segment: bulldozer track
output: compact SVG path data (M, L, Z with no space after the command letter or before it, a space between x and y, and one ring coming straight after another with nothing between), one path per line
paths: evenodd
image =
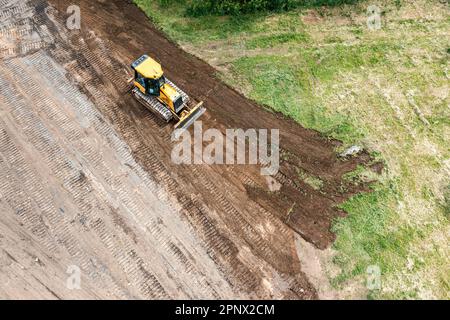
M0 21L7 21L7 19L12 18L21 14L22 14L26 11L32 11L32 8L28 7L26 3L20 2L18 4L15 2L11 4L8 2L3 5L1 10L0 11Z
M137 88L133 88L132 93L136 99L146 106L146 108L153 112L167 122L169 122L173 117L172 113L160 102L154 97L150 97L143 94Z
M0 35L3 37L10 39L20 38L24 37L29 36L32 34L33 30L32 21L30 18L27 18L23 20L18 22L12 23L7 24L0 27Z
M18 123L22 122L28 124L29 128L35 128L38 130L30 129L25 132L30 142L38 149L42 148L41 156L42 155L46 156L49 163L54 163L56 155L63 153L62 150L53 149L47 142L51 140L50 135L43 127L38 118L23 105L18 104L14 112L12 113ZM69 186L71 182L77 179L77 176L73 176L68 180L63 178L71 175L66 170L72 169L69 165L61 160L52 168L55 175L60 177L70 183L65 186ZM51 223L58 227L63 227L64 225L58 220L59 216L53 214L48 217ZM76 241L68 241L68 250L75 254L80 251L75 248ZM30 179L32 182L30 186L35 188L39 185L30 172L28 172L26 179ZM69 236L68 230L64 229L57 233L61 235ZM77 190L72 190L74 195L77 196ZM27 88L31 88L33 84L29 83ZM21 99L16 99L13 100L17 103ZM56 208L52 208L51 212L55 212ZM49 205L53 202L47 200Z

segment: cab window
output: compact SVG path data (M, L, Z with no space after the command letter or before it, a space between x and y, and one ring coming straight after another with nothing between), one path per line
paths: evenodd
M149 79L148 82L148 90L150 94L155 95L159 95L160 87L159 83L159 79L153 80L155 79Z
M145 78L140 74L136 72L136 81L144 88L146 88L145 82Z

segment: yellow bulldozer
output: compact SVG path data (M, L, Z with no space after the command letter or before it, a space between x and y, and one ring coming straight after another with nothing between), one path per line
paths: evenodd
M189 107L189 96L185 93L165 77L161 66L158 62L146 55L142 55L140 58L133 62L131 66L134 71L134 77L132 93L138 101L142 103L145 107L156 114L167 122L171 121L172 119L176 119L175 129L186 129L191 125L206 111L202 101L192 108Z

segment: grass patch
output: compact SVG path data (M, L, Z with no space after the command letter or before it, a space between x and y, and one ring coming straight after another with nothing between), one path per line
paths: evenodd
M334 279L336 284L340 284L347 280L353 276L361 275L366 272L367 265L379 265L383 270L387 270L396 264L392 259L385 254L388 247L399 249L397 258L406 254L405 248L399 244L405 236L401 230L388 230L388 227L394 215L389 205L394 201L393 195L396 192L393 186L387 188L382 185L376 185L372 193L356 195L340 207L346 211L352 213L347 217L338 219L333 227L333 231L339 234L334 247L341 253L335 257L334 261L345 271Z
M281 44L291 43L304 43L308 40L308 36L306 34L296 33L282 33L284 34L270 35L265 35L256 37L249 40L245 43L247 49L265 48L269 48L274 47Z
M315 190L321 190L323 187L324 182L319 178L315 176L313 176L304 171L300 169L298 169L298 175L301 181L302 181L308 185Z
M358 166L354 171L348 173L343 176L343 181L348 183L352 183L356 185L358 185L362 183L374 182L379 180L379 176L376 173L369 169L363 166L359 165Z
M322 97L317 97L315 93L317 81L328 83L339 80L340 75L344 72L360 71L360 67L375 68L386 63L386 52L394 50L396 46L384 43L379 43L366 46L350 47L339 44L333 47L315 48L298 48L294 54L288 57L275 55L260 55L253 57L245 57L239 58L232 63L232 79L247 82L252 89L248 93L251 98L272 108L296 120L306 127L320 131L326 135L342 140L349 144L359 142L363 136L362 130L357 128L349 114L336 113L324 106Z
M344 271L331 280L334 287L341 288L348 280L359 277L365 280L367 273L367 268L371 266L378 266L382 272L382 277L398 273L405 268L405 264L410 264L410 272L416 272L425 267L427 261L425 257L411 255L411 247L426 240L433 230L431 226L420 228L406 224L398 225L399 216L394 205L401 196L396 182L391 181L373 186L373 192L368 194L360 194L353 197L340 207L350 213L348 217L337 219L332 230L339 235L334 245L339 254L335 256L334 262ZM379 290L370 290L368 298L415 299L420 297L420 287L412 285L409 288L391 293L384 293ZM447 282L446 275L440 280Z
M140 8L164 31L174 40L184 43L190 43L195 44L223 40L243 34L251 34L261 32L268 32L277 30L271 30L271 26L265 23L266 13L258 13L235 16L216 16L210 15L199 17L187 17L185 14L186 5L181 2L176 1L172 3L164 10L156 1L142 0L135 0L136 5ZM170 10L170 14L166 13Z

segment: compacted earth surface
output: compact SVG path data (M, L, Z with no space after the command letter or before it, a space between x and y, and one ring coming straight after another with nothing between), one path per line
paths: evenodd
M335 151L340 142L330 140L248 100L216 78L214 69L204 62L186 53L160 33L139 9L128 1L40 1L0 0L0 266L0 298L198 298L315 299L319 296L301 262L309 256L296 247L297 236L319 249L327 248L335 240L330 228L333 219L344 214L336 207L354 193L365 191L368 186L347 184L342 176L370 160L367 154L344 159L338 157ZM204 101L207 111L201 119L204 129L215 128L224 133L227 128L279 129L280 134L280 171L271 177L261 176L259 165L177 165L171 161L173 124L165 124L132 98L127 80L133 76L129 64L145 52L163 64L167 77L187 93L194 102ZM72 5L79 6L81 15L81 30L68 28ZM320 190L299 178L306 174L321 182ZM80 282L73 281L80 274Z

